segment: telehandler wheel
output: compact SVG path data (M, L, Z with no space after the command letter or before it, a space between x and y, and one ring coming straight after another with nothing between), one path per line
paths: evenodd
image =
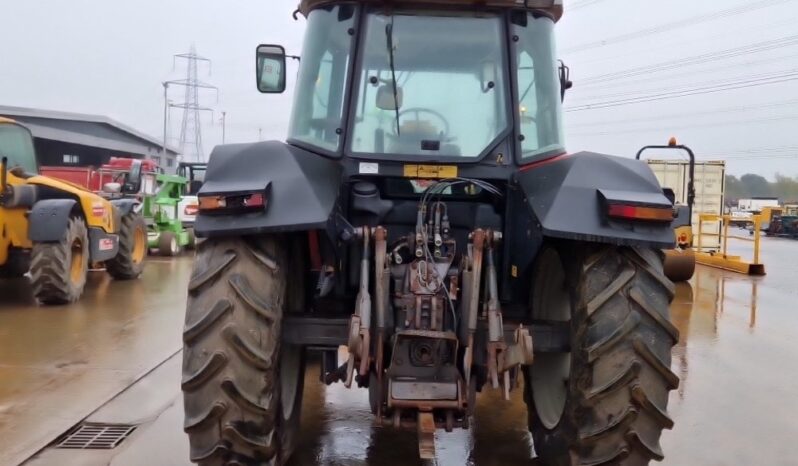
M160 256L169 257L177 256L180 252L180 248L177 237L172 231L164 231L159 235L158 244L158 251Z
M290 270L289 257L283 242L274 237L209 239L199 244L193 272L190 282L184 334L183 369L182 387L184 398L185 418L184 429L189 436L191 460L204 466L230 464L283 465L294 450L299 425L304 377L305 356L303 348L283 345L280 341L282 317L290 303L288 288L298 284L288 281Z
M639 466L664 457L658 444L662 429L674 426L666 411L669 391L678 387L678 378L670 369L671 349L678 340L678 331L669 321L669 304L674 294L674 285L663 275L663 254L657 250L572 243L565 243L560 248L544 247L537 261L530 305L532 320L570 322L571 353L536 353L534 362L526 372L525 397L528 407L529 426L537 453L546 465L608 465Z
M73 215L69 220L63 238L58 242L48 242L34 243L31 255L31 280L34 296L43 304L51 305L72 303L79 299L85 286L88 271L89 257L87 228L82 218Z
M0 267L0 279L10 279L23 277L29 271L31 263L31 257L29 253L22 251L13 249L9 251L8 258L5 264Z
M115 280L128 280L137 278L142 274L148 247L147 226L143 217L139 213L131 212L122 217L120 229L118 233L119 239L119 251L115 257L105 262L106 270Z

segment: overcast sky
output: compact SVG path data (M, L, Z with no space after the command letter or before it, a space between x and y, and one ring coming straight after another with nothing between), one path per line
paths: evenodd
M566 138L569 151L590 150L631 157L642 144L665 143L672 134L705 159L726 159L729 172L737 175L752 172L772 178L776 172L798 177L798 19L798 0L636 0L566 0L566 13L557 30L560 55L571 68L575 86L566 99ZM3 44L0 49L0 104L107 115L161 139L163 120L162 81L186 77L182 63L173 64L172 54L187 52L193 42L199 54L214 60L210 71L201 66L200 79L220 88L218 103L214 92L202 92L202 103L216 110L202 115L205 152L221 141L220 111L227 111L227 141L234 142L256 141L261 130L263 139L284 139L293 90L283 95L261 95L254 89L254 47L259 43L281 43L292 53L300 52L305 22L290 18L298 0L138 0L134 2L99 0L1 0ZM179 134L180 110L172 109L171 144L176 145ZM170 89L170 101L183 101L182 89Z

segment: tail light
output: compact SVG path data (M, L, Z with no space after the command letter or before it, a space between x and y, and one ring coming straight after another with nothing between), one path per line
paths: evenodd
M674 219L674 212L672 207L649 207L625 204L608 204L608 214L610 217L628 220L637 220L663 222L672 222Z
M196 204L190 204L192 205L187 205L184 209L184 214L188 216L196 216L199 211L199 206Z
M250 211L265 210L267 203L267 196L262 192L255 192L257 193L212 195L199 196L199 212L206 213L227 213L241 211Z

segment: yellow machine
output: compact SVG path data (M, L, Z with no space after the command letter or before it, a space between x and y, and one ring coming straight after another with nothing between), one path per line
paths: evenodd
M15 121L0 117L0 278L17 278L30 272L35 297L43 304L62 304L76 301L83 292L90 263L104 263L109 274L117 279L133 279L141 275L147 240L146 225L142 217L135 210L136 200L123 198L110 201L79 186L39 175L32 136L29 130ZM124 186L133 188L140 179L139 174L131 173Z

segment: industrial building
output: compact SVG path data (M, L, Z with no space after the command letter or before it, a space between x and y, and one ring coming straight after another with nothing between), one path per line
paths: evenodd
M177 164L177 151L168 146L165 155L162 141L147 135L119 122L104 116L0 105L0 116L13 119L26 126L34 135L39 165L48 166L99 166L109 161L111 157L124 157L146 159L152 159L167 171L174 171Z

